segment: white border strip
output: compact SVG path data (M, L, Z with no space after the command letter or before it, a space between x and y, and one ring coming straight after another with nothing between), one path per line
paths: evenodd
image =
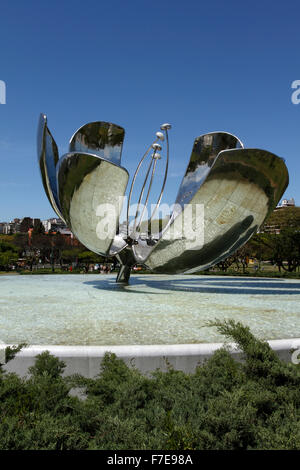
M234 343L202 343L198 344L156 345L101 346L75 346L41 345L29 346L20 351L13 360L7 363L4 368L9 372L14 372L21 376L27 375L28 368L34 364L36 356L46 350L66 363L66 367L64 375L70 375L76 373L91 378L96 376L100 371L100 365L103 357L106 352L110 352L114 353L128 364L134 366L143 373L148 373L157 369L167 371L169 364L176 369L189 373L193 372L197 366L212 356L215 351L226 345L236 359L241 359L241 351L239 351ZM267 341L281 359L287 362L291 362L291 355L294 350L300 349L300 338L273 340Z

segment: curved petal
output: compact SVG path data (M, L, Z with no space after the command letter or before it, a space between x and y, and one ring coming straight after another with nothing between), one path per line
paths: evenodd
M215 160L205 180L178 217L174 218L146 261L147 266L157 272L169 273L192 272L206 269L224 259L241 247L257 230L277 204L288 185L288 173L284 160L269 152L257 149L236 149L222 151ZM202 204L204 209L204 219L199 211L197 216L197 210Z
M169 223L160 234L160 238L168 227L182 211L185 204L188 204L194 197L205 180L215 162L217 157L220 152L228 149L243 148L243 144L235 135L225 132L211 132L213 133L203 134L195 139L190 159L176 198L174 209ZM139 262L144 262L153 250L154 246L149 246L141 240L139 244L133 247L134 254Z
M82 152L97 155L116 164L120 165L121 161L121 155L125 132L123 128L115 124L108 122L97 121L89 123L79 128L74 134L70 140L69 147L69 152Z
M123 168L96 155L77 152L65 154L60 160L57 171L57 176L59 192L59 198L63 215L75 236L89 249L101 255L108 255L117 230L124 195L128 180L128 172Z
M179 189L175 203L177 209L185 204L189 203L197 192L207 176L215 162L220 152L229 149L244 148L242 142L235 136L229 133L223 132L214 132L202 135L195 139L193 148L189 163Z
M59 158L58 148L47 126L47 116L41 113L38 126L37 144L38 158L42 180L45 191L51 205L58 216L64 220L61 211L58 195L56 176L56 168Z

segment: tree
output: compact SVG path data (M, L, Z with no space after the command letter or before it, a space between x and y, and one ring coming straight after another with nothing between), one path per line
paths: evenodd
M249 263L249 259L251 255L251 246L247 244L245 244L245 245L235 252L234 256L233 256L238 269L239 269L239 263L241 263L242 267L243 273L245 273Z
M80 259L79 257L83 252L87 252L86 251L83 246L78 246L80 247L69 247L66 249L62 250L61 254L61 258L63 262L66 262L70 264L75 263L76 267L77 266Z
M300 264L300 231L292 228L282 230L279 235L274 235L271 237L272 253L272 257L274 262L278 266L279 270L283 269L283 270L291 272L296 270L296 269Z
M217 268L224 272L227 272L228 268L232 265L235 260L234 256L229 256L224 260L220 262L215 266L219 267Z
M88 271L90 263L99 263L103 262L104 258L102 256L98 255L97 254L90 251L84 251L78 255L78 261L84 262L86 265L86 271Z
M43 234L45 233L45 229L44 226L41 221L39 221L34 225L33 230L33 234Z
M272 213L265 222L261 228L261 231L271 231L279 230L287 228L291 228L300 229L300 207L286 207L281 209L273 211Z
M16 247L11 243L0 241L0 268L4 270L8 270L10 266L17 262L18 258L18 251Z
M255 256L261 260L269 260L278 266L279 272L282 269L290 272L295 271L300 264L300 233L299 229L291 228L282 229L279 234L271 233L262 233L258 235L253 239L253 243Z

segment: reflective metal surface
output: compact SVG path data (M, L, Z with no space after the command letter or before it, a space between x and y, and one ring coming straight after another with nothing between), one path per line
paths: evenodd
M195 139L189 163L187 168L176 198L176 204L182 206L190 202L204 181L215 161L219 153L224 150L244 147L241 141L232 134L223 132L214 132L212 133L202 135Z
M89 249L101 255L108 255L117 230L121 208L120 202L124 194L128 180L128 172L123 168L118 166L95 155L76 152L72 152L64 155L59 162L57 173L57 178L59 190L59 198L63 215L68 225L76 237Z
M70 140L70 149L75 150L63 156L60 160L57 146L47 126L47 117L41 113L39 122L37 143L39 164L44 188L48 198L54 210L62 220L64 220L75 235L86 247L95 252L104 255L114 255L125 247L126 243L117 233L120 212L122 207L122 200L128 181L128 174L126 170L119 166L124 136L124 129L112 123L99 121L87 124L79 129Z
M45 191L51 205L58 216L63 219L58 198L58 193L56 177L56 166L59 159L58 148L47 126L47 117L42 113L39 120L38 129L37 144L38 158L42 180Z
M120 165L121 161L121 154L125 132L123 128L110 122L97 121L99 122L95 122L89 123L83 126L76 131L70 140L69 147L69 152L81 152L94 154Z
M180 214L173 218L146 261L147 266L157 272L168 273L193 272L206 269L224 259L241 247L257 230L279 201L288 183L288 172L283 160L270 152L256 149L235 149L220 152L197 192L193 192L188 204ZM196 207L203 203L204 215L204 223L201 225L201 217L197 218ZM194 229L185 235L185 231L181 232L182 222L185 227ZM191 204L194 210L189 211L187 219L185 213ZM174 233L179 233L178 239L169 236Z
M179 215L182 211L185 205L191 202L206 178L218 155L222 150L237 148L243 148L242 142L232 134L224 132L215 132L202 135L195 139L192 151L188 165L177 195L172 215L169 224L160 235L161 238L163 234ZM138 261L144 263L155 247L153 244L151 245L142 242L132 248ZM181 232L184 217L177 221L167 233L166 237L173 236L173 230Z
M128 171L120 166L124 129L114 124L101 121L87 124L76 131L70 141L70 151L59 160L57 146L47 126L47 117L41 114L38 132L38 156L44 188L54 210L68 225L77 238L91 251L109 257L116 257L121 266L116 282L128 283L133 264L140 263L159 273L178 273L204 270L226 258L248 241L278 203L288 184L288 173L284 160L269 152L257 149L244 149L242 142L234 135L224 132L215 132L202 135L195 140L189 163L179 189L172 214L162 230L142 238L140 231L144 210L139 210L148 178L151 175L146 197L148 203L156 165L160 158L161 143L166 140L167 154L163 184L154 210L148 221L148 229L161 200L166 181L169 159L169 143L168 132L171 124L163 124L155 139L139 162L130 187L127 209L127 224L119 231L118 224L128 180ZM153 150L133 221L133 230L129 226L129 208L134 184L141 167L151 149Z

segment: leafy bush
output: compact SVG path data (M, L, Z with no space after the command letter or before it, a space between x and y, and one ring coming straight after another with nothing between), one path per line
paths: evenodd
M168 372L155 371L151 376L144 376L134 368L130 368L113 354L107 353L102 362L99 374L95 379L87 379L81 376L63 377L64 363L47 352L38 355L35 364L29 371L30 375L24 379L0 369L0 449L7 449L177 449L300 449L300 371L298 366L282 362L266 342L257 340L246 326L230 321L214 324L221 333L235 341L243 352L243 362L236 362L225 348L219 350L192 374L187 374L169 367ZM72 387L84 388L86 395L84 400L70 394ZM8 350L7 356L10 360L19 349Z

